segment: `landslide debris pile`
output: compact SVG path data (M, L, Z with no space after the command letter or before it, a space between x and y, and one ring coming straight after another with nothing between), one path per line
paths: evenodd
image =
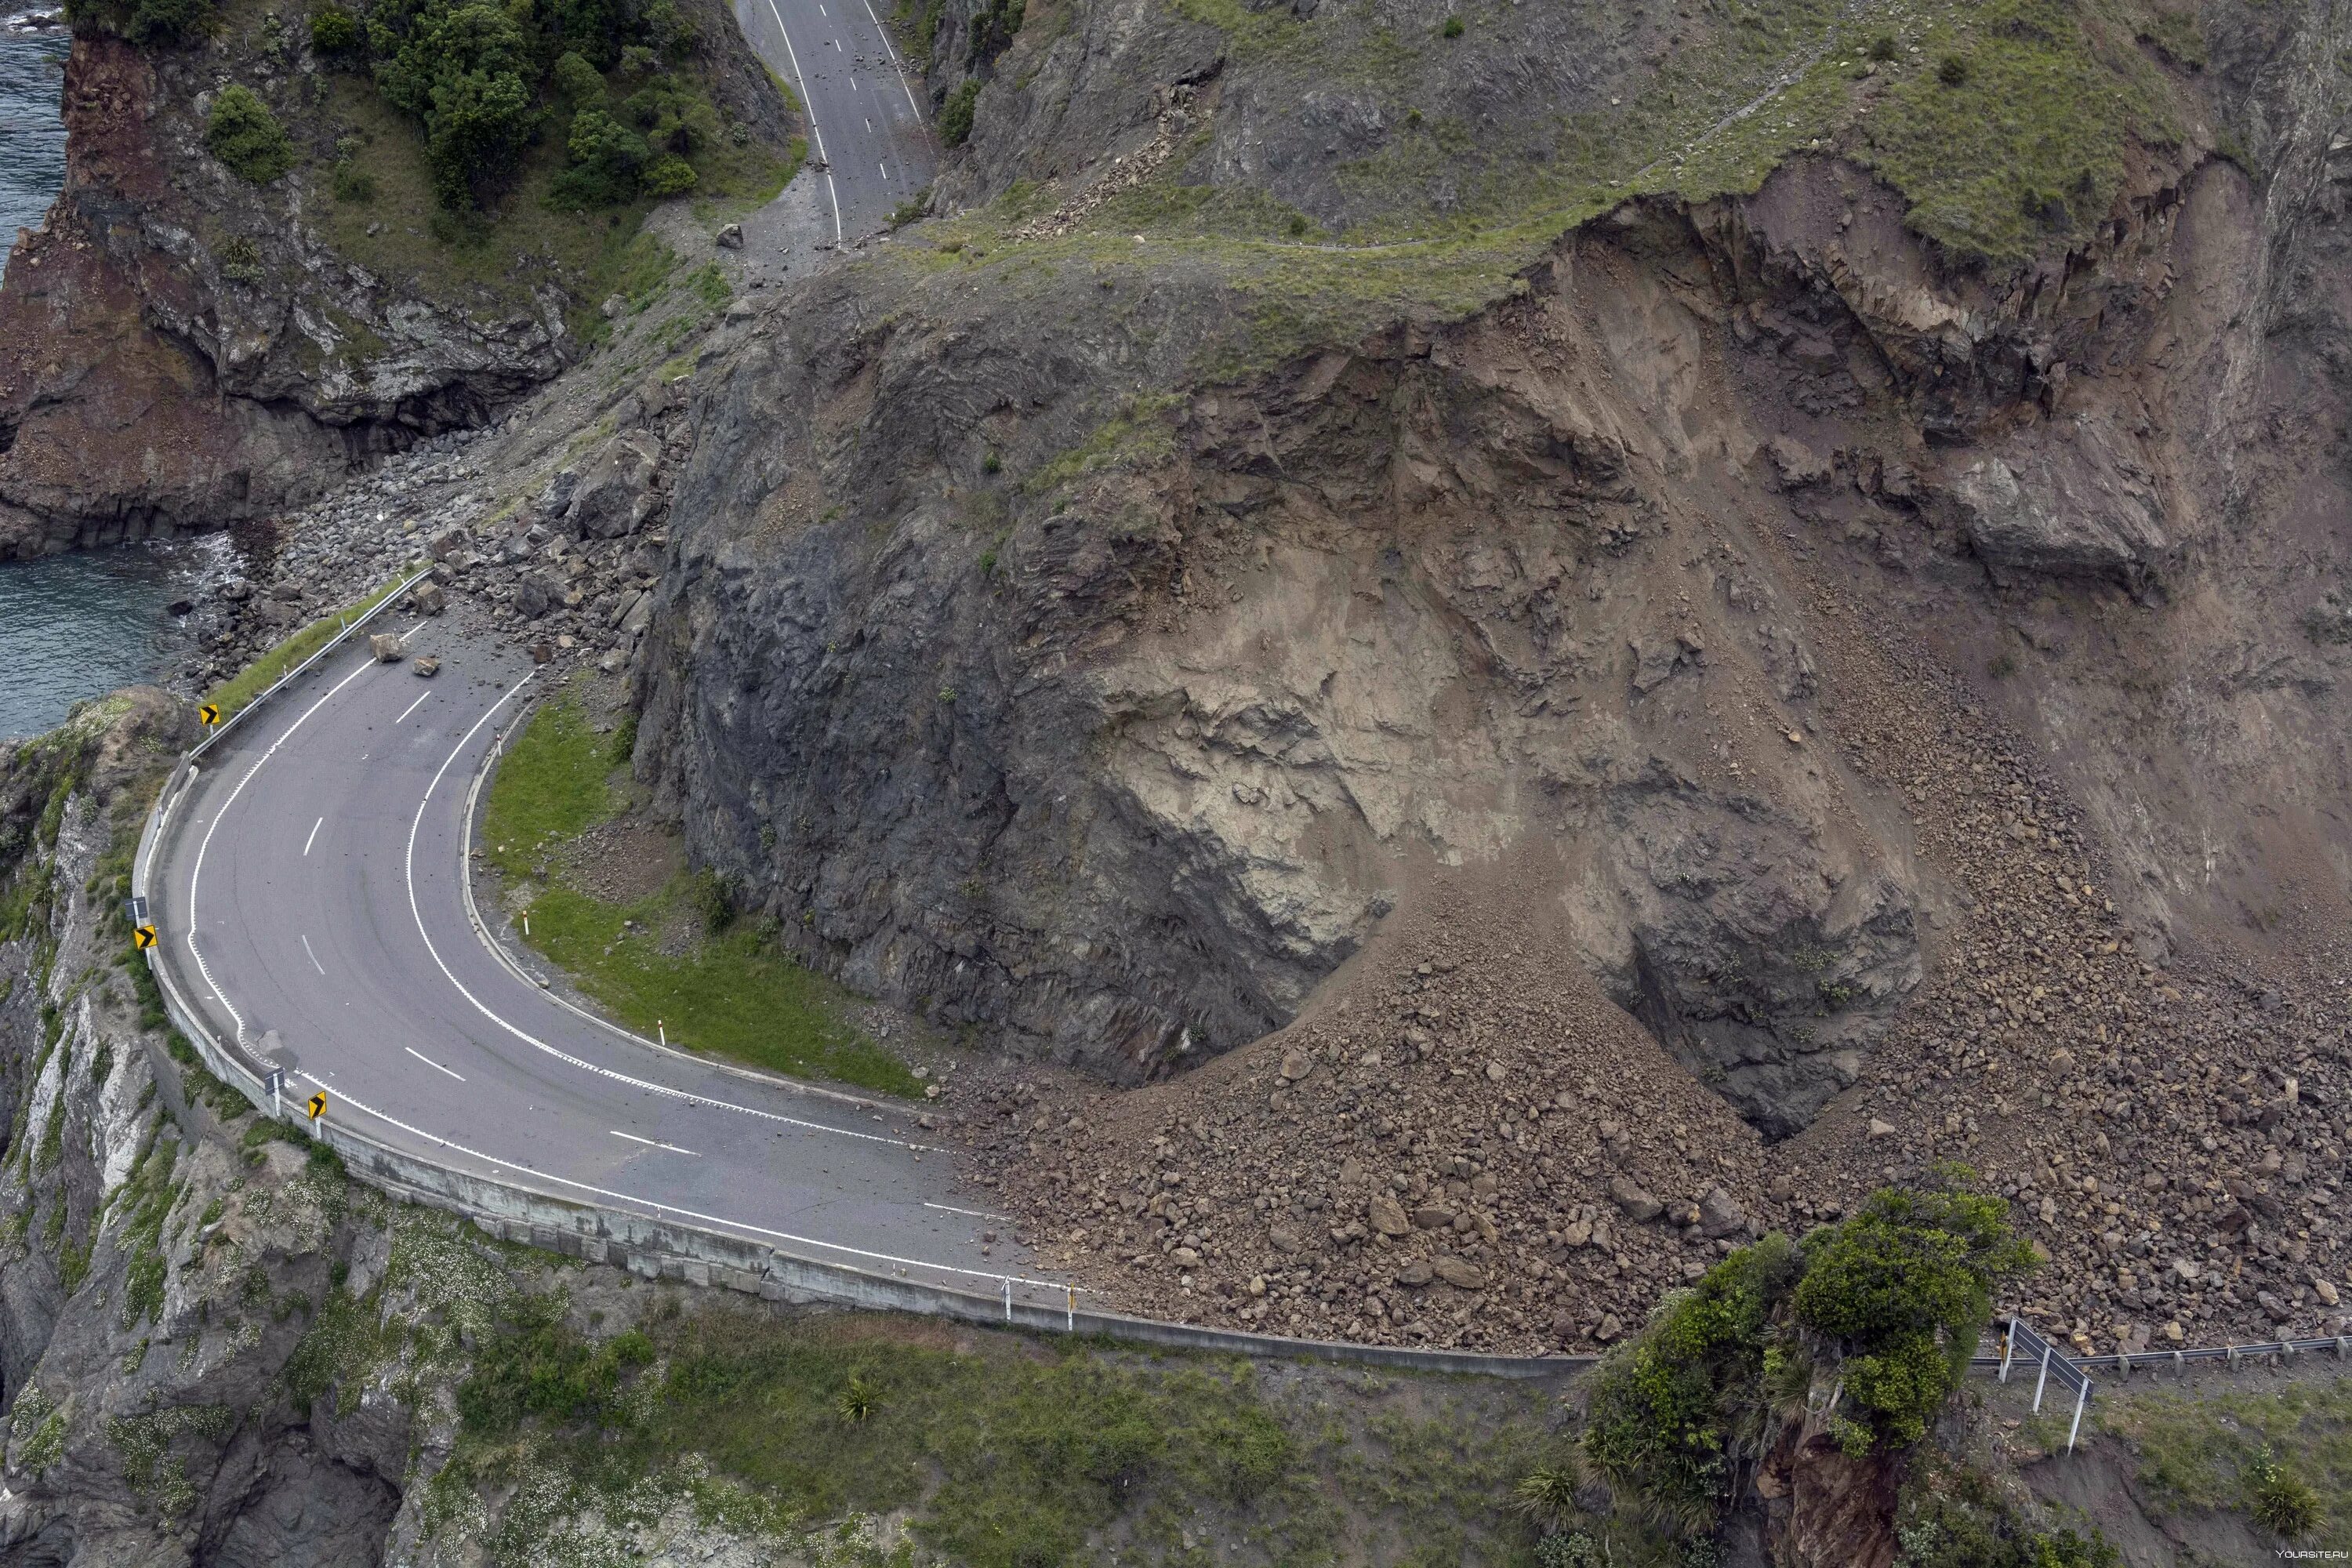
M1528 889L1447 884L1405 912L1287 1028L1176 1079L1124 1094L1043 1071L968 1074L956 1087L985 1180L1051 1257L1123 1309L1276 1333L1536 1353L1606 1345L1740 1239L1835 1218L1883 1183L1918 1179L1937 1161L1962 1162L2007 1199L2044 1262L2006 1298L2089 1352L2340 1333L2351 1257L2339 1215L2352 1099L2346 1006L2320 972L2254 976L2215 962L2144 963L2097 882L2081 824L1979 711L1925 668L1908 700L1850 714L1842 738L1849 763L1908 792L1931 849L1952 867L1970 909L1922 994L1860 1065L1858 1081L1806 1132L1769 1144L1580 973Z

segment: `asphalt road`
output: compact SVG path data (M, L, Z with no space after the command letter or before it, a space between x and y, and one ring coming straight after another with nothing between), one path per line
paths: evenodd
M962 1188L946 1152L927 1148L912 1110L886 1100L870 1108L657 1049L570 1007L503 961L468 912L464 861L469 844L469 792L484 758L541 687L529 660L432 620L412 629L407 651L443 658L436 679L371 660L362 643L337 652L207 752L195 781L172 807L148 886L177 984L223 1037L236 1037L286 1068L289 1098L326 1092L329 1115L368 1135L458 1168L516 1178L551 1193L727 1231L803 1256L992 1295L1027 1263L1007 1237L983 1255L984 1203Z
M910 70L905 69L871 0L737 0L736 14L742 33L777 76L799 94L810 124L811 177L823 181L835 243L854 242L883 229L891 213L929 184L935 171L935 151Z

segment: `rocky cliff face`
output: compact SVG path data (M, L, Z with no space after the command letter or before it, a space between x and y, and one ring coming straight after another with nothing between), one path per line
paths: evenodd
M852 983L1033 1037L1038 1049L1124 1080L1166 1072L1279 1025L1429 868L1542 854L1586 964L1678 1055L1772 1135L1793 1131L1841 1089L1951 931L2001 919L1956 885L1968 839L1909 770L1970 765L1888 749L1925 669L2023 737L2056 779L2144 956L2194 935L2263 953L2282 910L2306 900L2312 937L2341 909L2310 867L2341 861L2340 475L2317 457L2341 422L2337 114L2326 20L2212 14L2210 69L2172 76L2172 137L2129 140L2025 261L1970 260L1892 184L1885 145L1789 159L1748 194L1622 198L1511 268L1472 249L1341 260L1198 216L1272 191L1321 226L1384 221L1316 99L1265 94L1298 58L1192 21L1104 5L1055 10L996 62L949 200L1012 195L799 294L704 396L646 693L646 752L697 847ZM2252 126L2257 152L2213 157L2214 126ZM1853 91L1890 113L1908 88L1872 75Z
M92 25L78 28L64 82L68 179L44 227L23 236L0 297L0 559L224 524L320 496L369 458L447 430L481 425L580 356L583 348L566 314L593 303L590 270L511 222L475 237L401 181L415 137L348 68L312 50L305 26L258 6L232 6L200 47L135 46ZM782 145L789 129L783 106L719 5L687 5L701 39L692 70L747 144ZM257 186L205 150L205 117L215 95L231 83L253 89L289 128L298 159L291 172ZM335 171L358 163L372 171L373 195L334 194ZM567 224L585 235L590 218L524 212L523 222Z

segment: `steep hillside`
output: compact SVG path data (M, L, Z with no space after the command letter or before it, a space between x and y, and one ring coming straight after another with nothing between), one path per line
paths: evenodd
M1588 1285L1564 1279L1562 1244L1622 1165L1692 1209L1716 1182L1748 1215L1836 1204L1937 1153L1968 1157L2026 1199L2060 1268L2036 1300L2100 1339L2325 1321L2343 1115L2344 754L2340 196L2329 163L2344 99L2327 13L2019 5L1865 17L1695 5L1634 26L1547 6L1444 18L1091 5L1023 12L1008 43L943 16L931 46L941 97L973 108L965 158L883 256L803 285L703 382L648 663L639 756L704 858L833 973L1118 1083L1176 1074L1319 1006L1387 1009L1386 983L1340 966L1437 889L1467 901L1427 937L1428 960L1532 959L1486 1000L1374 1026L1331 1062L1330 1112L1357 1146L1312 1155L1272 1083L1280 1041L1199 1088L1205 1118L1273 1168L1217 1161L1210 1252L1155 1213L1152 1247L1088 1220L1172 1151L1181 1092L1009 1139L1002 1169L1037 1226L1165 1306L1186 1246L1237 1289L1284 1251L1266 1211L1341 1177L1426 1187L1487 1173L1524 1205L1479 1239L1481 1270L1510 1262L1505 1223L1560 1303L1433 1332L1578 1342L1682 1269L1662 1222ZM1387 1269L1360 1216L1309 1223L1296 1268L1331 1287L1317 1331L1396 1333L1348 1293ZM1335 1071L1360 1054L1375 1082L1423 1062L1452 1107L1438 1128L1369 1110ZM1748 1122L1769 1161L1710 1132L1714 1104ZM1610 1038L1654 1042L1634 1096ZM1587 975L1639 1035L1591 1014Z
M706 3L614 7L582 57L560 28L483 42L485 81L511 83L517 102L463 133L438 123L434 73L467 65L439 47L446 4L384 4L289 15L247 0L78 8L66 79L68 180L45 226L26 237L0 299L0 559L266 516L288 501L315 497L368 458L450 428L483 424L578 357L604 327L594 307L616 289L635 289L653 258L631 241L654 201L688 190L725 206L772 195L796 156L786 105L721 8ZM611 134L570 143L593 114Z

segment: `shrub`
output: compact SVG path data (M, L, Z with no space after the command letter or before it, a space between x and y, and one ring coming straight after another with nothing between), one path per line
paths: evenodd
M1763 1410L1759 1393L1769 1322L1799 1266L1796 1248L1775 1235L1734 1254L1706 1275L1696 1288L1670 1298L1642 1336L1612 1354L1594 1373L1583 1451L1595 1470L1633 1510L1683 1532L1702 1534L1713 1528L1733 1460L1759 1451Z
M1937 69L1937 79L1946 86L1956 88L1964 85L1971 77L1971 68L1966 58L1957 55L1947 55L1939 61Z
M1898 57L1898 41L1893 33L1880 33L1873 37L1866 49L1866 58L1875 62L1885 63L1894 61Z
M673 154L657 159L640 176L640 188L646 195L657 198L675 196L691 191L698 183L698 176L691 164L685 160Z
M943 142L950 147L960 146L968 140L973 128L976 101L982 84L974 78L966 79L950 97L940 111L938 121L939 131Z
M258 281L262 275L262 259L258 245L249 237L238 235L218 246L215 255L218 269L224 277L236 282L250 283Z
M373 200L376 191L373 174L348 157L336 162L331 174L331 190L336 201L359 205L370 205Z
M2294 1539L2316 1530L2326 1517L2317 1493L2300 1477L2280 1466L2267 1451L2250 1468L2247 1479L2247 1511L2256 1523L2284 1539Z
M290 139L261 98L241 84L230 84L217 93L207 118L204 139L207 151L236 174L253 184L263 184L280 177L293 165L296 157Z
M1581 1481L1580 1454L1573 1449L1541 1461L1523 1476L1513 1489L1512 1508L1549 1536L1580 1513L1575 1495Z
M1837 1342L1845 1358L1843 1369L1848 1393L1869 1413L1879 1439L1895 1447L1914 1444L1966 1371L1998 1285L2034 1266L2030 1247L2010 1230L2003 1200L1961 1188L1955 1170L1938 1188L1919 1192L1881 1190L1850 1218L1805 1238L1803 1273L1792 1298L1793 1319L1801 1326Z
M312 47L318 53L339 56L354 53L363 46L364 37L356 16L335 5L328 5L311 13L309 31Z
M478 187L508 173L537 126L533 86L541 75L530 40L513 11L477 0L429 0L376 69L377 85L388 101L423 122L437 201L446 209L471 206Z
M1442 36L1448 39L1458 38L1463 36L1465 29L1465 24L1459 16L1449 16L1441 27Z

